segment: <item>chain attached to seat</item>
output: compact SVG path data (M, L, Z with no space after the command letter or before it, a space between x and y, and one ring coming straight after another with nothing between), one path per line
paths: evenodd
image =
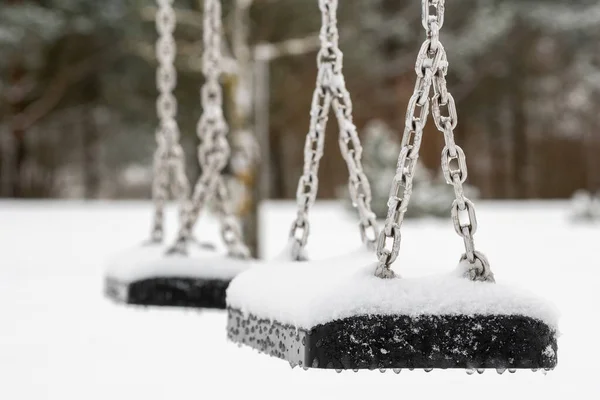
M370 208L371 194L369 181L363 171L361 159L362 155L362 148L352 116L352 102L346 86L342 70L343 55L339 47L339 34L337 24L337 16L338 0L318 0L322 16L322 24L320 34L321 47L317 57L318 73L310 111L311 116L309 130L305 140L303 173L299 180L296 196L298 208L297 217L292 225L290 236L292 243L292 260L306 260L304 249L308 239L310 225L308 215L310 209L316 200L318 188L318 170L320 161L323 155L325 131L330 108L333 107L339 126L339 146L349 172L349 191L353 204L358 210L360 220L359 227L362 241L374 251L378 233L374 214Z
M176 243L170 252L186 253L187 245L200 212L205 208L209 199L213 198L217 204L220 218L222 238L227 248L229 256L240 258L250 258L249 250L242 240L242 233L238 221L233 212L233 207L228 189L223 179L222 172L229 160L231 151L227 140L228 126L224 118L223 111L222 89L219 81L222 71L221 38L222 30L221 0L204 0L203 63L202 67L205 80L201 90L201 99L203 110L197 126L197 134L200 139L200 145L198 149L198 157L202 172L194 188L193 194L185 214L185 221L181 226Z
M473 237L477 228L477 223L474 205L464 194L463 184L467 178L467 169L465 153L454 141L454 130L458 123L456 107L454 99L447 89L446 78L448 67L446 52L439 38L439 32L444 23L445 0L422 0L422 23L427 36L418 54L415 68L417 79L413 94L409 101L402 141L402 148L399 155L396 172L391 188L388 204L388 213L383 231L379 235L377 246L378 266L375 274L382 278L390 278L395 276L390 267L399 254L401 238L400 228L410 200L413 179L422 139L423 131L431 106L433 118L437 129L444 134L445 146L442 151L441 165L445 181L454 187L455 199L451 208L451 215L455 230L464 240L465 252L461 258L461 263L466 262L470 265L466 274L471 280L495 281L487 259L482 253L475 250ZM386 248L389 238L392 242L391 249ZM433 97L429 97L433 88Z
M176 45L173 35L176 25L176 17L173 7L173 0L157 0L158 8L156 18L156 26L159 37L156 43L156 56L159 63L156 76L157 87L159 94L157 101L157 111L159 123L156 133L157 148L154 155L153 169L154 175L152 189L152 196L154 204L154 218L150 241L154 243L162 242L164 231L164 205L172 193L180 202L183 210L190 191L189 183L185 171L185 155L179 142L180 134L176 120L177 110L177 102L173 94L177 77L174 65L176 50ZM179 217L183 219L183 211Z

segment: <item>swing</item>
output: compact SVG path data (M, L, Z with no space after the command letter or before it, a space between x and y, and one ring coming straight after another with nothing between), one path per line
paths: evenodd
M161 125L157 135L158 147L155 158L155 178L153 194L156 206L153 234L149 245L121 256L113 261L106 278L105 292L108 297L120 302L141 305L217 308L225 308L225 291L232 277L250 266L249 253L241 238L241 230L233 213L228 191L221 173L229 160L230 150L226 137L227 129L222 110L222 95L219 80L221 69L220 37L221 33L221 14L220 1L205 0L203 70L206 80L202 88L203 112L196 129L201 141L198 152L202 173L197 182L189 204L185 203L190 191L184 172L183 152L178 142L179 135L175 118L176 102L172 94L175 83L175 70L173 64L175 53L175 44L172 34L175 27L175 15L171 0L159 0L159 9L157 13L157 26L160 36L157 45L157 54L160 64L157 76L158 86L161 94L157 103ZM200 212L206 205L210 195L214 198L221 224L221 233L228 251L227 256L216 255L197 243L193 237L192 232ZM179 197L182 204L180 212L180 227L175 244L166 251L160 245L163 235L163 211L172 170L179 189Z
M427 35L416 62L417 81L414 93L409 102L405 129L395 177L392 184L385 227L378 236L376 251L378 262L363 264L352 255L338 262L294 263L259 267L240 274L232 282L227 291L229 339L304 368L345 369L393 369L397 374L403 369L465 368L470 373L492 368L501 373L518 369L553 369L557 362L557 324L554 308L532 294L496 283L487 258L474 248L473 239L477 224L473 203L464 196L462 185L468 177L464 152L454 142L453 131L457 123L454 101L446 86L447 60L439 35L444 16L444 0L423 0L423 22ZM463 238L466 251L454 273L422 278L400 278L390 269L400 250L400 229L412 190L412 181L430 102L436 126L444 134L445 146L442 152L442 167L446 181L454 187L456 197L450 212L456 232ZM343 83L335 22L336 0L319 0L323 16L319 70L333 72L323 85L335 105L342 97L334 95ZM313 108L313 116L324 116L326 109ZM323 120L312 123L323 128ZM448 115L442 115L442 108L447 109Z

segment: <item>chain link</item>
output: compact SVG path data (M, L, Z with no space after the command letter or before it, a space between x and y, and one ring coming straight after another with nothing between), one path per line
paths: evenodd
M388 204L388 213L385 225L377 242L377 255L379 260L376 275L383 278L389 278L395 276L389 267L397 258L399 252L401 239L400 229L412 192L412 183L422 138L423 131L429 112L429 102L431 102L432 115L436 126L444 135L445 146L442 152L441 166L446 182L454 187L455 197L450 211L455 230L463 239L465 248L461 261L466 260L472 267L469 272L471 279L494 281L487 258L475 250L473 236L477 229L477 223L474 205L464 194L463 184L468 176L465 153L461 148L455 144L453 131L458 123L456 107L454 99L447 89L446 80L448 65L445 49L439 39L439 32L444 23L445 0L422 0L422 23L427 35L417 57L415 68L417 80L413 94L409 100L401 151L399 155L396 172L391 188ZM391 249L387 246L391 240ZM432 89L433 95L430 100Z
M339 146L349 172L349 190L351 199L359 214L359 231L363 242L369 248L374 249L378 234L375 216L371 209L371 192L370 185L362 166L362 148L352 116L352 102L346 86L342 70L343 55L339 47L339 34L337 24L337 14L338 0L319 0L319 6L322 16L322 24L320 34L321 47L317 57L318 73L310 111L311 116L309 130L305 140L303 173L299 180L296 196L298 209L296 219L292 225L290 236L292 243L292 259L297 260L305 260L304 249L307 242L310 228L308 214L310 209L316 200L318 188L318 167L323 154L325 130L330 109L333 107L339 126Z
M154 155L153 167L154 177L152 187L152 196L154 204L154 218L151 233L151 242L161 242L164 234L164 210L165 204L171 193L182 203L180 218L183 218L183 205L189 195L189 184L185 171L185 158L183 150L179 142L180 134L176 120L177 110L177 102L173 94L176 84L177 75L174 65L176 50L176 45L173 35L176 25L176 17L172 6L173 0L157 0L158 7L156 17L156 26L159 37L156 43L156 55L158 62L156 77L156 83L159 94L156 105L159 122L156 133L157 148Z
M238 220L233 211L233 206L230 200L230 195L229 190L223 179L219 179L216 190L215 196L219 214L221 219L221 235L231 257L245 259L250 258L251 254L249 249L241 239L242 235L242 230Z
M229 160L231 151L227 139L228 127L223 114L223 100L222 89L219 81L222 71L221 39L222 29L221 0L204 0L204 21L203 41L204 47L202 68L205 80L201 90L202 114L197 125L197 134L200 140L198 151L198 158L202 172L195 186L186 214L186 218L180 229L177 240L171 252L186 253L186 246L199 215L211 198L215 200L219 213L221 228L221 235L230 256L240 258L248 258L251 254L243 242L239 222L234 214L230 196L223 179L222 172Z

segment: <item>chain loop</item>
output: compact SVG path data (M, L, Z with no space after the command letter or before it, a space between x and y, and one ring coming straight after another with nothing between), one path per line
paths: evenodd
M460 184L465 182L468 174L465 154L461 147L454 145L454 143L448 142L448 145L445 146L442 151L441 166L446 183L451 185L454 184L454 176L458 176L458 180ZM451 164L455 159L458 165L454 168ZM452 155L453 151L455 155Z
M309 130L305 140L303 174L299 179L297 191L297 217L291 228L290 237L293 242L292 248L292 259L297 260L305 258L304 249L308 239L309 227L308 214L317 197L318 185L318 169L323 153L325 129L327 124L329 111L333 107L339 127L339 146L349 172L349 190L351 199L359 214L359 233L364 244L371 249L375 249L378 234L375 216L370 205L372 195L369 182L362 168L362 148L352 116L352 103L350 95L346 87L342 69L343 61L343 54L339 48L339 34L337 24L337 14L338 0L319 0L322 22L320 34L321 47L317 56L318 73L310 111L311 116Z
M227 137L229 129L223 114L223 100L222 89L219 81L222 71L221 39L222 29L221 0L204 0L204 19L202 69L205 81L201 89L201 99L203 111L197 125L197 134L200 140L198 151L198 158L202 171L194 189L185 221L180 228L179 235L172 251L186 253L186 243L191 237L192 231L200 212L211 198L215 200L221 224L221 235L228 251L228 256L239 258L247 258L251 256L249 250L242 240L242 231L234 214L230 194L223 179L222 172L229 161L231 152Z
M377 241L377 255L381 265L389 265L393 263L398 256L401 239L400 225L396 224L387 224L380 234ZM391 250L386 247L387 239L392 239L392 248Z
M440 87L439 78L437 81L437 90L444 90L446 98L445 104L442 101L442 96L440 93L436 93L432 99L432 112L437 130L444 131L448 125L450 130L454 130L458 123L458 117L455 102L453 97L447 90L445 83ZM447 107L448 112L447 116L442 115L442 107Z
M489 262L484 254L478 251L473 251L473 259L469 260L466 254L462 254L459 264L467 263L464 273L465 277L471 280L476 281L488 282L495 283L495 278L493 273L491 270Z
M441 166L445 180L454 187L455 197L451 209L451 216L455 230L463 239L466 248L460 262L468 262L470 266L467 275L474 280L494 281L487 258L475 250L473 236L478 228L474 205L464 194L463 184L468 176L465 152L455 144L453 132L459 122L454 99L447 89L446 80L448 69L447 55L443 46L439 39L439 32L444 23L445 0L422 0L422 24L426 32L426 38L418 53L415 68L417 79L413 94L409 100L401 149L398 159L396 172L391 187L388 203L388 211L385 226L378 239L377 253L379 261L375 274L383 279L395 276L390 266L397 258L401 242L400 228L409 203L412 190L412 182L419 153L423 131L429 111L429 101L431 101L432 116L437 128L444 136L445 146L442 151ZM390 250L386 246L388 239L394 240ZM442 113L445 107L447 114ZM433 96L430 97L433 88Z
M444 22L445 0L422 0L422 24L426 31L429 36L433 24L436 24L438 30L442 28ZM435 13L431 14L433 10Z
M176 44L173 35L176 25L176 17L172 6L173 0L157 0L158 8L156 15L156 27L159 36L156 43L156 55L158 62L158 66L156 74L156 85L159 92L156 105L159 122L156 133L157 148L154 155L153 168L154 177L152 187L152 196L154 204L154 216L150 242L161 242L164 234L164 209L166 202L171 194L175 196L181 204L180 220L184 217L185 201L189 195L189 184L185 171L185 158L183 150L179 142L180 136L179 128L175 119L177 114L177 102L172 92L175 88L177 76L174 64L176 49Z

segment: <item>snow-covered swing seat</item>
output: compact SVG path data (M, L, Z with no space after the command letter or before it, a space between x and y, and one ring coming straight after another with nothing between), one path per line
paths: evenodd
M120 303L147 306L163 306L224 309L226 290L233 277L252 266L250 260L240 260L222 255L194 243L189 246L185 254L167 254L163 245L147 244L117 255L109 262L105 279L105 293L108 298Z
M397 373L402 369L465 368L469 372L495 368L499 373L521 369L553 369L557 363L557 313L552 305L526 291L496 283L486 257L474 248L473 238L477 225L473 203L464 196L462 185L468 176L464 152L454 142L453 132L457 122L454 100L446 87L447 64L445 51L439 40L439 29L443 26L444 0L423 0L423 24L428 36L418 55L416 67L418 76L415 91L409 102L404 136L388 204L389 210L385 225L377 240L377 251L350 254L344 259L282 263L259 266L242 273L233 279L227 291L228 339L305 368L346 369L392 369ZM451 273L419 278L400 278L391 268L399 253L401 224L412 190L412 179L430 103L436 126L444 135L446 145L442 153L442 167L447 183L453 185L456 196L451 212L455 230L464 239L465 251L457 268ZM299 213L292 231L292 241L302 250L308 235L307 204L311 204L316 194L316 168L311 168L319 159L329 104L333 105L340 124L340 144L353 140L353 153L344 153L346 161L360 168L360 161L348 156L360 156L360 145L354 142L355 132L350 119L341 118L351 107L343 82L336 21L337 0L318 0L322 12L321 51L319 55L319 74L306 145L305 174L300 181L298 193ZM366 182L349 167L351 186L357 177L361 184L360 190L350 190L359 211L369 209L370 193ZM448 116L442 115L442 109L448 109Z
M151 241L116 256L110 262L106 273L104 290L106 296L118 302L148 306L166 306L225 309L225 294L230 281L234 276L252 266L248 249L242 241L240 227L232 211L230 195L221 173L229 160L230 150L226 137L228 128L223 116L222 105L222 95L219 79L221 72L221 10L219 1L208 1L204 16L204 43L203 70L206 80L202 88L203 113L198 124L198 132L201 142L198 153L202 173L189 200L190 185L185 174L183 151L179 142L179 131L175 120L176 100L172 93L175 86L176 72L173 63L175 55L175 42L173 36L176 20L171 0L158 0L159 6L156 17L157 30L160 36L157 42L157 56L159 63L157 82L160 95L157 104L160 125L157 134L158 147L155 155L153 193L155 205L155 215ZM227 248L227 254L220 254L197 242L192 233L200 212L212 196L220 216L221 234ZM180 227L175 244L168 249L162 245L163 237L164 204L168 198L170 188L178 197L180 203Z
M374 275L375 263L366 263L363 253L335 262L285 263L275 266L260 266L236 276L228 288L227 302L229 309L228 332L230 339L253 347L263 352L289 361L292 366L338 369L464 368L469 369L494 368L501 372L512 368L553 369L557 362L556 345L557 318L554 308L528 292L504 285L472 281L459 274L470 266L464 262L455 273L427 277L382 279Z

